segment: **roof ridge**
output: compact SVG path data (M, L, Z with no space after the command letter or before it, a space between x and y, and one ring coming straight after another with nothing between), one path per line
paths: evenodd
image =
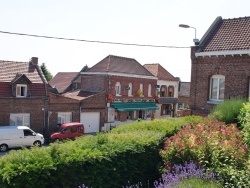
M246 17L241 17L233 18L229 18L223 19L223 21L226 20L233 20L246 19L250 18L250 16L244 16Z
M0 60L0 62L4 62L17 63L30 63L27 61L28 62L22 61L16 61L4 60Z
M137 61L133 58L126 57L115 55L110 55L107 57L111 57L112 59L112 57L116 58L120 58L133 60Z

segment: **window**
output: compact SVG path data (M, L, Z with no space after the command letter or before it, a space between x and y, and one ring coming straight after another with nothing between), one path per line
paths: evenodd
M174 86L168 86L168 97L174 97Z
M121 86L120 82L117 82L115 86L115 88L116 96L120 96L121 94Z
M161 89L160 93L160 97L166 97L166 86L165 85L161 86L161 87L160 91Z
M133 96L132 93L132 83L129 83L129 87L130 89L128 91L128 96Z
M217 100L219 101L224 100L225 81L225 76L221 75L213 75L210 80L210 92L209 99L212 100Z
M84 129L83 126L78 126L78 132L84 133Z
M72 134L73 133L76 133L77 131L77 126L73 126L71 129Z
M70 112L59 112L58 115L58 119L57 123L60 124L71 122L72 122L72 113Z
M141 97L145 96L143 94L143 84L140 84L140 88L141 94L140 92L140 97Z
M16 87L16 97L26 97L27 95L27 85L23 84L17 84Z
M151 94L152 87L151 84L148 84L148 97L149 97L153 96Z
M35 136L35 133L33 131L26 129L24 129L23 132L24 132L24 136Z
M26 126L30 127L30 114L26 113L11 113L10 116L10 125L15 126Z

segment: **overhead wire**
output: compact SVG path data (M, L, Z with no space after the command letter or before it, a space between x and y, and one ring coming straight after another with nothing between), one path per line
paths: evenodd
M105 41L93 40L77 39L73 38L57 37L51 36L39 35L23 33L10 32L6 31L0 31L0 33L7 34L16 35L32 37L42 38L53 39L61 40L76 41L81 42L98 43L108 44L119 45L135 46L148 47L165 48L190 48L190 47L172 46L159 45L143 44L130 43L114 42Z

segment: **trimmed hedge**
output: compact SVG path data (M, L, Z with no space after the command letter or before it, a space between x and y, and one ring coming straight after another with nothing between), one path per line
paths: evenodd
M197 122L202 119L197 116L189 116L191 117L173 118L162 120L156 120L148 122L138 122L128 125L121 126L108 133L100 133L95 136L86 136L78 138L74 141L68 141L64 143L54 143L47 147L17 150L10 151L8 154L0 158L0 181L1 187L39 187L43 188L50 187L76 187L84 183L86 186L95 188L118 187L135 184L140 182L144 185L151 184L160 177L159 168L160 159L159 152L162 146L163 138L174 134L177 130L188 122Z

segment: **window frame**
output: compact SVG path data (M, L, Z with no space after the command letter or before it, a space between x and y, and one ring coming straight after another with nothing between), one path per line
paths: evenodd
M16 97L23 98L23 97L27 97L27 85L25 84L16 84ZM24 87L23 91L24 90L22 93L22 87L23 89ZM23 92L23 96L22 94Z
M225 76L223 75L213 75L213 77L212 75L210 79L209 90L209 100L212 101L224 101L225 95ZM213 92L217 92L216 93L216 98L213 97ZM222 96L223 94L223 99L220 98L221 92L222 91L223 91ZM220 85L222 83L224 82L223 86L221 88ZM217 83L215 83L213 82L215 79ZM216 85L214 88L213 85L216 84ZM215 91L214 90L215 87Z
M115 89L116 96L121 96L121 83L120 82L116 82Z
M142 82L141 84L140 82L140 90L141 92L140 97L144 97L143 86Z
M57 119L57 124L60 124L72 122L72 112L58 112ZM70 117L67 117L68 116Z
M132 94L132 88L133 84L131 83L129 83L129 87L130 89L128 91L128 96L132 96L130 97L134 96Z
M152 97L152 85L150 84L148 84L148 97Z
M15 126L25 126L30 127L30 113L10 113L10 125Z
M175 91L175 89L173 85L169 85L167 88L167 91L168 95L167 93L168 97L174 97Z

